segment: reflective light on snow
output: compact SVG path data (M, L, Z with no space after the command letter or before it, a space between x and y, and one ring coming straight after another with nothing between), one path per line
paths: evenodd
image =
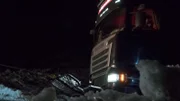
M142 48L139 48L137 54L137 56L135 64L138 64L140 60L140 55L142 51Z
M136 64L140 63L139 62L139 57L138 55L135 63Z
M137 60L135 64L138 64L138 62Z

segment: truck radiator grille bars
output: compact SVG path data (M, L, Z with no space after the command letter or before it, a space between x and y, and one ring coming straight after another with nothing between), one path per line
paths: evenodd
M105 75L108 69L110 61L111 50L112 48L112 43L109 43L109 41L115 36L113 35L109 37L98 44L94 47L92 52L91 59L91 74L93 79L94 79L101 76Z

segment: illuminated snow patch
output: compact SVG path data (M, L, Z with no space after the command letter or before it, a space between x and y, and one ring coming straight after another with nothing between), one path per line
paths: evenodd
M4 86L5 85L0 85L0 101L29 101L25 98L24 98L21 92L22 91L17 90L13 90L9 88Z

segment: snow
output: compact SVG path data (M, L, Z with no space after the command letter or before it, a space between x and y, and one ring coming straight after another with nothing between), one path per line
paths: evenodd
M94 92L89 92L84 95L86 96L83 96L75 98L71 98L70 101L152 101L152 100L144 96L142 96L135 94L127 94L123 93L108 89L109 90L105 90L100 92L92 93Z
M33 96L23 96L21 91L17 90L13 90L10 88L3 86L5 85L0 85L0 101L56 101L56 92L54 88L53 87L45 88L38 94L37 95L32 97Z
M166 68L157 61L155 60L141 60L136 66L137 70L138 69L140 73L140 83L139 85L141 90L143 94L143 95L155 100L163 100L167 99L166 93L167 93L165 86L165 80L164 82L165 78L164 79L165 75L165 70Z
M48 87L50 88L45 88L37 95L31 98L33 99L30 101L55 101L56 99L56 92L54 88L52 87Z
M58 95L56 99L56 96L55 89L51 87L47 88L44 88L40 93L35 96L27 98L28 97L23 97L23 96L20 91L13 91L13 90L2 85L1 84L0 101L151 101L150 99L144 96L140 96L136 94L126 94L122 93L112 90L105 90L100 92L92 93L94 92L89 92L84 95L85 96L76 97L72 97L72 98L65 96L61 95L61 96Z
M9 88L4 86L5 85L0 85L0 101L26 101L28 100L24 97L23 96L21 92L22 91L17 90L13 90Z
M97 93L91 92L89 92L79 97L70 97L60 94L61 95L56 95L56 90L52 87L45 88L35 96L23 96L20 90L13 90L10 88L0 85L0 101L165 101L169 100L169 96L167 93L167 89L165 85L166 84L165 79L167 74L167 69L166 67L161 65L158 61L153 60L140 60L136 67L139 70L140 74L140 88L143 94L144 95L139 95L134 93L132 94L127 94L108 89L107 90L103 90L100 92L95 92ZM180 71L178 71L176 70L178 75L180 75ZM169 68L168 71L173 69L174 68ZM175 73L173 72L169 73L171 74L171 75ZM171 80L171 84L172 83L175 81ZM178 99L178 94L175 93ZM172 75L171 79L173 77ZM176 85L175 89L177 87ZM178 88L179 92L180 92L180 91Z

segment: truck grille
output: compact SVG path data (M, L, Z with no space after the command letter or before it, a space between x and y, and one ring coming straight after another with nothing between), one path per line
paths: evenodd
M97 60L92 63L92 66L96 65L104 60L106 60L108 57L108 55L106 55Z
M110 57L112 45L113 44L108 42L114 37L113 35L111 36L100 43L93 48L91 59L91 71L92 79L98 78L99 77L105 75L108 69L110 61Z
M98 76L99 74L99 76L104 74L106 72L105 68L109 67L108 66L108 62L109 54L110 49L108 48L102 51L96 55L95 54L92 58L91 66L91 70L93 74L94 77L96 73L97 75L95 76Z
M101 68L102 67L106 66L108 62L106 61L98 65L91 69L94 71L95 71Z
M95 60L108 52L108 49L106 49L104 50L98 54L93 57L92 60Z

